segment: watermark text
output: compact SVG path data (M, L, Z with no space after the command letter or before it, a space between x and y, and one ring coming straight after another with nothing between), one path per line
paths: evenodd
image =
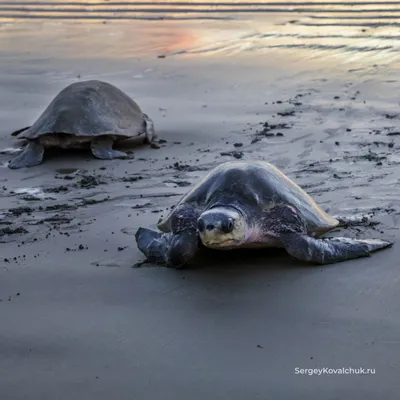
M330 367L314 368L303 368L295 367L295 374L300 375L306 375L310 376L317 375L317 376L324 375L374 375L376 371L375 372L375 368L365 368L359 367L355 368L351 367L329 368Z

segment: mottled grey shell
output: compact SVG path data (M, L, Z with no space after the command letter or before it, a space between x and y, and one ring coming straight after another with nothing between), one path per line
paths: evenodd
M145 122L140 108L131 98L118 88L108 83L96 80L90 80L71 84L62 90L52 101L33 125L18 136L20 138L35 139L41 136L56 133L61 133L79 136L89 136L112 135L121 136L126 138L136 136L145 132Z
M321 233L329 230L338 225L339 221L332 217L322 210L308 194L276 167L266 162L260 161L247 162L243 161L234 161L221 164L212 170L180 200L179 204L183 203L192 204L201 209L206 209L214 204L232 204L237 200L256 211L261 211L272 207L276 204L283 203L295 207L307 223L309 232L316 232ZM167 232L171 231L170 222L173 211L157 225L161 231Z

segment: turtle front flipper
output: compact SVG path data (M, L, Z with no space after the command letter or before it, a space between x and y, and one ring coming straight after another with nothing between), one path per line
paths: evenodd
M271 233L280 240L282 245L291 256L301 260L318 264L329 264L357 258L370 256L372 252L391 246L394 243L378 239L355 239L342 237L322 238L321 239L310 237L307 233L306 223L294 207L284 204L278 204L272 208L264 211L261 221L266 232Z
M11 169L16 169L35 166L41 164L43 160L44 151L44 147L39 141L35 140L36 141L29 141L23 151L9 162L8 167Z
M197 229L197 220L200 214L200 210L189 204L181 204L176 207L171 215L170 226L168 230L173 233L162 233L146 228L139 228L135 236L138 247L148 260L155 263L177 268L182 268L188 261L194 257L200 247Z
M187 230L177 234L166 233L162 233L146 228L139 228L135 235L136 241L139 249L146 257L149 262L177 268L182 268L196 253L198 249L198 241L197 232L194 230Z
M372 252L388 247L391 247L393 243L378 239L355 239L340 237L317 239L311 237L305 234L291 233L287 234L282 234L280 238L285 248L290 255L298 259L318 264L329 264L357 258L370 256Z
M101 136L99 137L95 137L91 142L91 150L94 156L99 159L111 160L112 159L123 159L132 158L126 153L121 151L115 150L112 147L115 141L111 137L107 136Z
M152 145L154 142L154 140L157 136L155 132L154 126L154 122L153 121L147 114L143 113L142 112L142 117L144 121L145 125L145 130L146 140L148 144Z

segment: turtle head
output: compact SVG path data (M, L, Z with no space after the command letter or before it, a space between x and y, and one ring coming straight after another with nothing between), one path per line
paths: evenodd
M228 207L217 207L206 211L197 219L197 227L201 241L206 247L215 248L227 248L237 246L245 240L246 230L245 218L238 210Z

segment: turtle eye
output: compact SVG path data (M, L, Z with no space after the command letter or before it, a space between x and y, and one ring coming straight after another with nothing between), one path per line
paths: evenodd
M201 219L199 219L197 223L198 229L201 233L202 232L205 230L205 224L203 220Z
M230 218L228 219L223 221L221 225L221 229L224 233L228 233L232 232L232 231L234 227L234 223L232 219Z

